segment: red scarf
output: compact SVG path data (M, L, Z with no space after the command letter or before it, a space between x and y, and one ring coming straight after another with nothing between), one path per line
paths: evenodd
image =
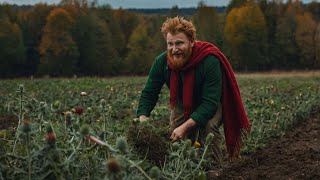
M238 85L232 68L226 57L224 55L218 48L211 44L206 42L195 41L195 45L192 50L190 60L187 65L182 68L181 70L171 71L170 84L170 99L171 109L175 108L177 100L178 90L178 85L179 71L185 72L185 76L183 80L183 102L184 116L185 120L189 119L192 109L193 91L194 87L195 75L195 70L196 66L210 54L213 55L219 59L222 66L222 113L224 128L226 143L228 152L231 158L238 157L242 141L248 134L250 130L250 125L247 117L245 111L242 101ZM168 55L168 64L170 69L172 69L171 66Z

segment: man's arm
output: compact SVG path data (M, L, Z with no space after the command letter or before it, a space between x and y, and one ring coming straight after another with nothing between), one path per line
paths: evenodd
M165 63L165 59L163 59L163 55L159 55L161 56L157 57L153 64L149 73L148 79L140 97L139 104L137 111L137 116L141 122L141 120L143 121L147 119L147 117L149 117L151 112L155 106L158 100L159 96L159 94L164 83L164 77L163 70Z

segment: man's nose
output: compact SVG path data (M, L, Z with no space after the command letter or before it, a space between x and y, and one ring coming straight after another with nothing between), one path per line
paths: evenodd
M175 52L173 53L178 52L178 48L174 45L173 48L173 52Z

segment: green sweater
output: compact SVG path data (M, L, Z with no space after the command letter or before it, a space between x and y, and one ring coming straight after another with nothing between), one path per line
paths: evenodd
M219 60L213 55L209 55L202 61L198 65L195 70L195 81L193 95L193 106L192 113L190 117L196 122L198 126L203 127L207 124L208 120L212 118L215 114L221 98L222 84L222 76L220 64ZM155 106L158 100L161 89L165 82L167 86L170 90L170 79L171 71L168 67L167 60L167 52L164 52L156 58L151 68L147 82L141 94L141 95L137 112L137 116L144 115L149 117L151 112ZM183 72L180 73L179 89L179 93L177 105L182 109L182 80L181 80L184 76Z

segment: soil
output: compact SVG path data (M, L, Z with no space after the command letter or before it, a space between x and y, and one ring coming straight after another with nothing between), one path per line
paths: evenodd
M15 127L18 123L18 118L16 116L10 115L3 115L5 116L0 116L0 130L7 129L11 127L11 128Z
M255 153L244 155L239 159L232 162L225 163L222 175L218 177L210 177L207 179L283 179L320 179L320 113L316 116L312 116L309 120L300 123L282 137L273 141L265 147L257 150Z

